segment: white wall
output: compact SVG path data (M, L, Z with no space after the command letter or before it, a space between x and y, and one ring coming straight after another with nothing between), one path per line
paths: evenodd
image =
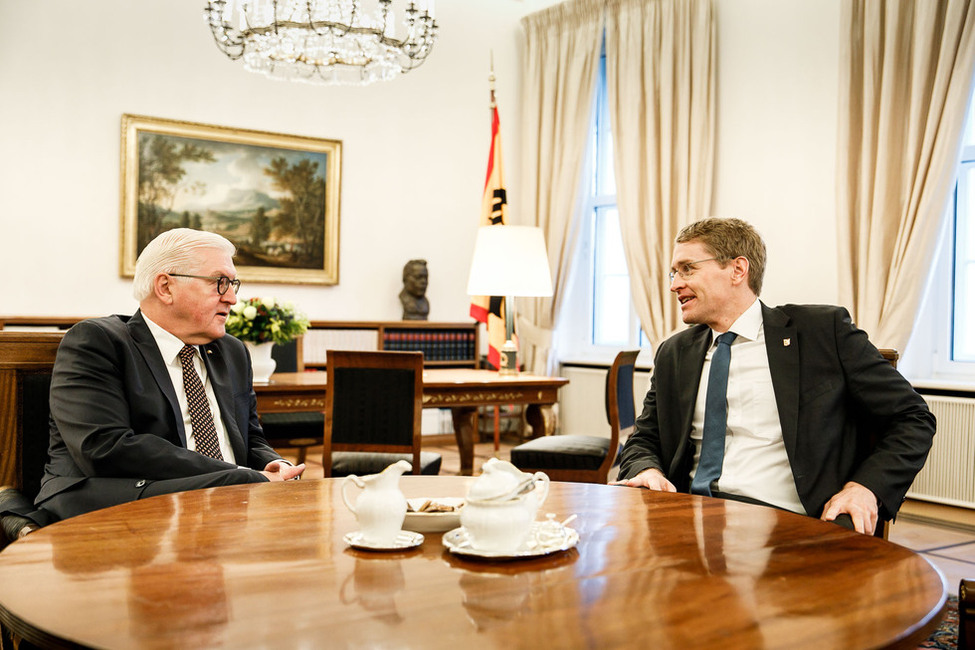
M835 0L717 0L718 80L716 167L714 215L741 218L753 223L765 237L769 255L762 298L767 304L798 303L838 303L835 182L838 107L840 3Z
M436 6L441 35L429 60L418 69L398 79L365 87L328 87L276 81L246 71L217 51L205 23L202 0L100 0L89 2L51 0L42 4L0 0L0 197L0 230L4 251L0 259L0 314L79 315L134 311L130 280L119 278L119 148L121 115L128 113L342 140L344 161L341 203L340 282L336 287L246 284L241 295L270 294L295 301L315 319L396 319L402 314L398 299L403 263L412 258L428 259L431 281L428 293L433 321L467 318L466 271L478 220L490 135L487 77L492 49L508 159L516 160L519 18L547 3L539 0L443 0ZM508 185L517 188L517 173L512 173Z
M218 52L204 22L201 0L47 0L41 3L0 0L0 238L0 314L79 315L134 311L129 279L119 278L119 126L123 112L343 140L344 157L341 214L340 283L334 287L247 284L241 295L268 294L298 302L314 319L398 319L402 265L410 258L428 259L432 320L467 319L466 273L478 217L489 138L487 73L491 49L494 53L509 192L518 195L518 98L521 16L553 3L549 0L440 0L436 6L442 34L428 62L400 79L363 88L325 87L274 81L245 71ZM834 177L839 7L835 0L718 0L718 127L715 214L754 221L766 237L771 252L765 300L836 302Z

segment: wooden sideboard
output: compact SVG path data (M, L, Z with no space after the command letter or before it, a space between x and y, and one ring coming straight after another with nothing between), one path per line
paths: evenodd
M298 349L305 369L325 369L326 349L420 351L424 353L424 363L426 367L478 368L480 344L478 323L474 321L462 322L400 321L335 321L313 320ZM65 330L86 317L58 316L0 316L0 330L9 328L26 329L54 329Z
M66 330L79 321L88 317L46 316L4 316L0 315L0 330L13 327L20 328L45 329L57 329Z
M0 333L0 485L8 485L24 491L32 499L38 490L48 443L46 405L50 374L62 334L57 332L32 333L6 331Z

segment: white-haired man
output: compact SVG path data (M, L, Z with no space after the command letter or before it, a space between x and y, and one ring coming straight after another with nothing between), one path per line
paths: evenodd
M225 322L240 286L232 259L236 251L232 243L217 234L182 228L164 232L148 244L137 261L133 292L141 307L132 317L118 315L81 321L65 334L55 361L50 394L51 432L49 458L35 505L53 521L150 496L223 485L296 479L305 468L287 463L266 443L257 415L249 358L243 343L225 333Z

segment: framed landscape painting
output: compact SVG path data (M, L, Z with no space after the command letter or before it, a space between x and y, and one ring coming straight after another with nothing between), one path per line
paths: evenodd
M237 245L235 265L242 280L255 282L337 284L341 159L341 141L216 126L123 114L121 138L121 241L120 270L122 277L133 277L138 253L158 234L176 227L189 227L219 233Z

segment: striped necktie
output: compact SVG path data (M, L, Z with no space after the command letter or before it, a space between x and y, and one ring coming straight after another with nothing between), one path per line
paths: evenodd
M196 451L201 454L219 460L223 459L219 446L212 415L203 386L194 366L195 348L185 344L178 354L181 363L184 388L187 397L188 407L193 435L195 439Z

